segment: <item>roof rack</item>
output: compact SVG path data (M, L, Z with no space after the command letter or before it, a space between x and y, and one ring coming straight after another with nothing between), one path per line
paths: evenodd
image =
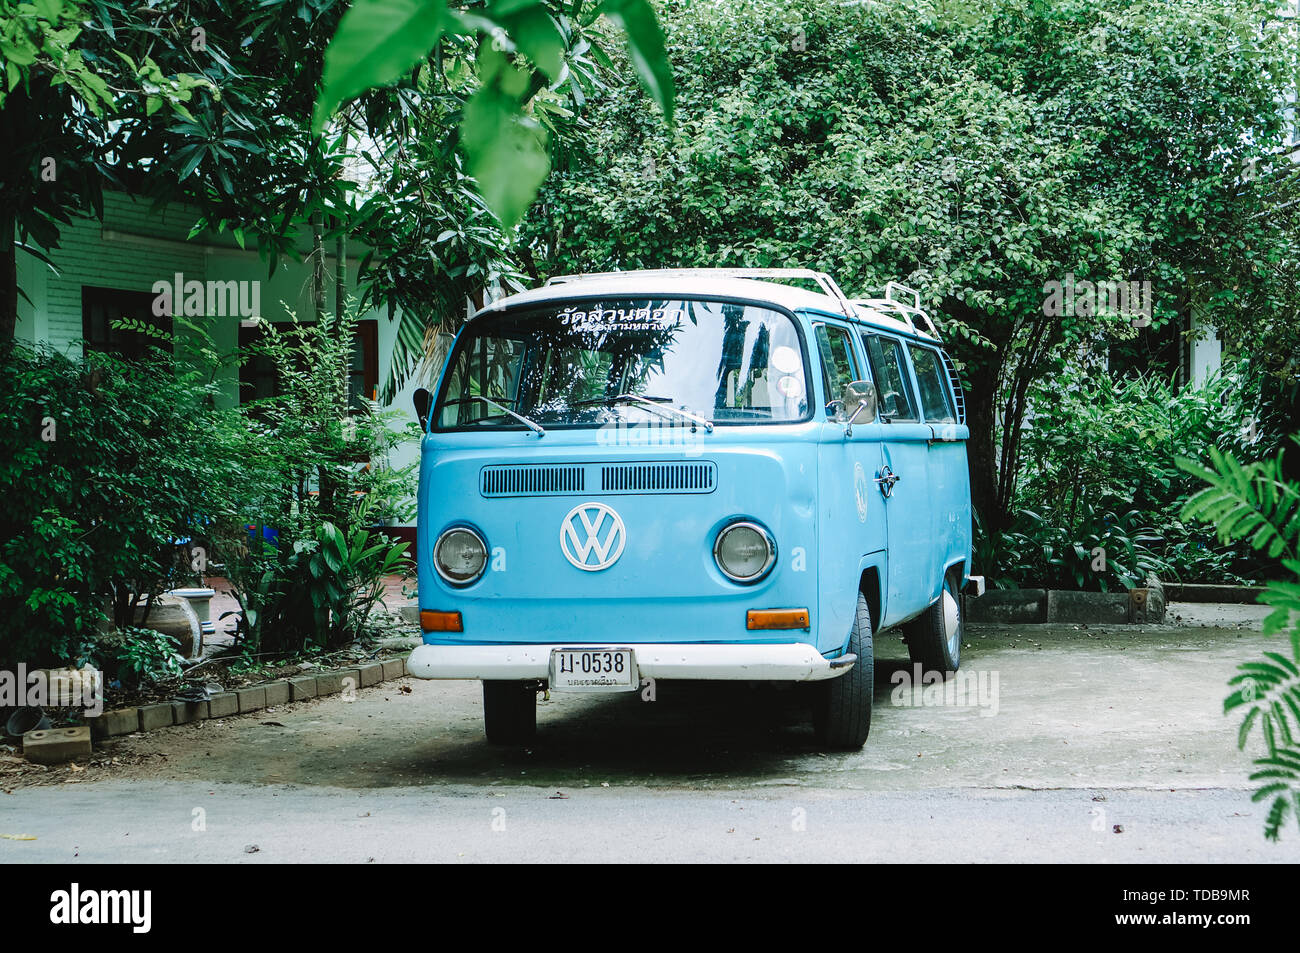
M803 279L815 281L825 295L834 299L848 317L853 314L850 300L827 273L805 268L678 268L674 269L648 269L555 276L548 279L546 286L588 280L636 275L641 276L683 278L699 278L722 277L757 279Z
M937 342L941 340L937 327L920 305L920 294L916 290L897 282L891 281L885 285L884 298L860 299L851 299L849 303L856 307L886 313L904 322L914 334L931 337ZM909 304L898 299L899 294L910 295L912 300ZM925 324L924 328L917 328L916 318Z

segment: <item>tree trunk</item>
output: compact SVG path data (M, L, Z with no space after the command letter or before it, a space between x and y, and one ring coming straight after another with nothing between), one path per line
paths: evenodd
M319 211L311 213L310 222L312 241L312 281L311 285L313 306L315 314L315 320L320 321L323 316L325 301L325 270L323 252L323 215Z
M16 335L18 292L16 269L17 246L14 238L15 228L15 220L9 216L0 217L0 234L3 238L3 252L0 252L0 345L12 341Z
M1005 342L996 340L994 349L963 346L958 338L951 345L955 357L963 363L970 385L965 395L966 411L970 437L967 445L972 504L986 531L992 534L1005 526L1006 516L999 504L998 458L996 441L998 396L997 385L1005 360ZM956 298L944 301L942 311L970 326L989 327L991 323L988 318Z
M347 251L347 240L346 233L340 228L336 240L336 246L335 250L336 258L335 279L336 283L335 296L335 305L336 315L342 318L346 315L347 275L346 255ZM364 395L368 398L372 395Z

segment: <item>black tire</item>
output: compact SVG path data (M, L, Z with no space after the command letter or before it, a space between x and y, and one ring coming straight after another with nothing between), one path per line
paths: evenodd
M921 664L923 672L937 671L945 674L957 672L960 664L961 644L964 634L964 621L961 614L961 602L952 573L946 577L939 600L920 616L903 627L911 661ZM950 625L956 628L950 632Z
M860 750L867 739L870 728L874 687L873 624L865 597L859 592L857 598L856 613L847 651L858 656L857 661L847 673L817 684L813 715L814 727L819 746L831 750Z
M506 745L522 745L532 741L536 733L536 688L532 683L519 681L484 680L483 685L484 719L486 736L489 744Z

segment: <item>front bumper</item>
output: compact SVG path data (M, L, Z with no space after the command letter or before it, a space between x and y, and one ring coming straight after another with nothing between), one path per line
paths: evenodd
M543 680L549 677L551 650L561 648L591 649L602 648L632 648L637 669L642 678L668 679L759 681L817 681L837 677L847 672L857 660L851 653L831 660L824 657L813 646L803 643L761 644L659 644L613 643L606 645L422 645L414 649L406 664L408 675L424 679Z

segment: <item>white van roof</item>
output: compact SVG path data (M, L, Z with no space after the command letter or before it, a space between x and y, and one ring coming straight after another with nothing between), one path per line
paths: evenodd
M473 317L505 310L578 298L659 297L669 294L695 298L737 298L770 303L792 310L822 311L896 333L940 340L933 324L919 305L919 294L893 282L887 285L883 299L848 299L826 273L794 268L788 269L675 269L643 270L554 277L544 286L502 298L481 308ZM820 292L781 283L770 278L811 280L822 288ZM898 300L900 290L914 297L911 305Z

